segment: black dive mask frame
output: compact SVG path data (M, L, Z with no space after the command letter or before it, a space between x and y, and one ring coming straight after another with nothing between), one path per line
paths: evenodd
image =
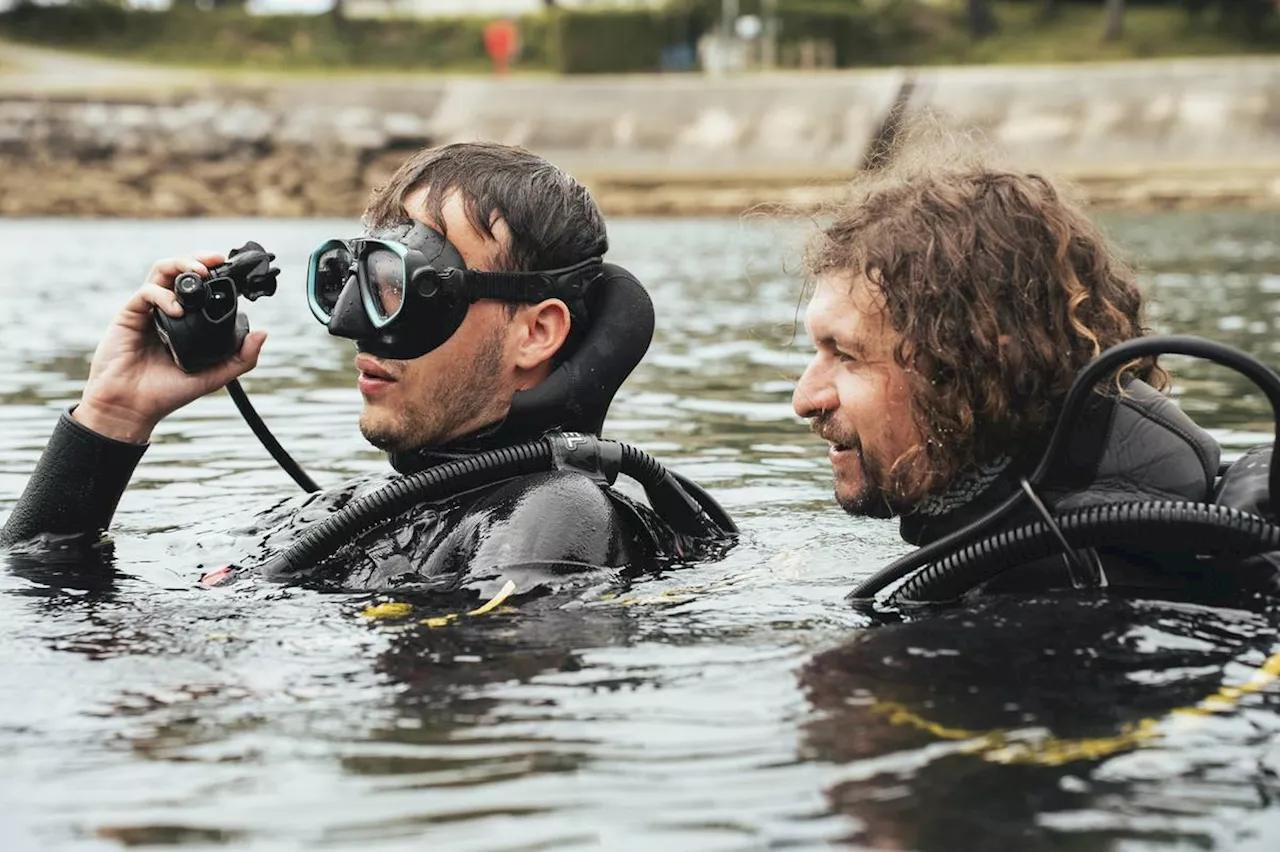
M539 271L487 272L468 269L456 247L441 232L417 222L377 230L350 240L329 239L311 254L307 282L308 302L314 316L334 335L354 340L359 351L390 360L410 360L428 354L452 337L463 322L471 304L483 299L532 304L554 297L563 300L577 324L586 322L585 295L589 287L603 277L603 259L596 256L563 268ZM379 294L378 273L370 269L370 259L376 251L380 258L398 257L396 298L390 301ZM340 291L333 297L335 273L345 278Z

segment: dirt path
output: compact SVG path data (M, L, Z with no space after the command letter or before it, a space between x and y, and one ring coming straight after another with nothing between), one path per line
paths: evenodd
M46 94L62 91L147 90L196 87L213 81L212 74L193 69L177 69L161 66L152 66L22 45L0 41L0 92Z
M206 69L147 64L14 43L0 40L0 94L30 93L34 94L101 92L151 94L215 87L287 87L290 91L323 93L338 91L350 93L346 99L359 103L363 97L386 89L405 90L450 79L483 79L484 75L406 71L369 72L347 71L332 74L278 72L259 69Z

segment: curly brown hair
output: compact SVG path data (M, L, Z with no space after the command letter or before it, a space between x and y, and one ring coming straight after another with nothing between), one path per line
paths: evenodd
M901 499L913 500L942 491L962 473L1017 448L1040 446L1079 370L1106 347L1147 333L1142 317L1143 301L1132 270L1113 254L1100 230L1045 177L979 165L907 166L869 173L857 180L833 222L810 242L805 262L811 276L866 276L884 307L885 316L900 337L893 356L907 374L913 413L922 441L902 454L889 470L891 487ZM1163 389L1168 377L1152 359L1128 364L1100 392L1119 386L1121 376L1133 376Z

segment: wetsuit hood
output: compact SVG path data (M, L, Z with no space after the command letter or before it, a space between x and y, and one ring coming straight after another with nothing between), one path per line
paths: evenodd
M517 392L505 419L447 444L388 454L390 463L399 473L412 473L480 451L532 440L551 430L576 431L599 435L610 405L618 389L646 353L652 339L655 324L653 304L641 283L629 272L616 264L604 263L601 276L585 292L586 331L565 345L573 347L543 382L531 389Z

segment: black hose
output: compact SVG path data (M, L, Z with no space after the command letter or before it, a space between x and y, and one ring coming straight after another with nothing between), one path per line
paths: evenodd
M297 578L308 568L332 554L343 543L350 541L417 503L439 498L503 479L551 469L553 465L551 444L546 438L531 442L483 452L462 460L448 462L424 471L394 480L378 491L353 501L307 530L293 545L264 564L261 569L266 580L285 581Z
M1069 511L1054 517L1060 530L1072 548L1123 546L1139 540L1143 552L1243 556L1280 549L1280 528L1263 517L1225 506L1188 502L1161 501L1108 504ZM972 543L925 567L893 592L889 602L894 605L950 601L1009 570L1062 552L1061 545L1048 523L1039 520Z
M719 534L717 537L730 537L735 536L740 532L736 523L728 513L702 486L673 470L669 470L670 474L677 484L694 497L713 522Z
M245 392L237 379L233 379L226 386L227 390L243 418L282 469L292 477L297 484L309 493L318 491L319 487L277 441L251 404Z
M670 522L675 530L700 537L723 538L735 536L739 530L727 512L700 486L666 468L646 453L633 446L622 444L623 472L639 481L643 485L655 511ZM280 466L309 494L318 491L319 487L277 441L253 407L238 380L233 379L226 387L245 421ZM490 481L507 477L495 475ZM424 495L421 500L432 499Z
M1164 354L1178 354L1202 358L1234 369L1253 381L1264 393L1271 405L1276 426L1275 457L1280 457L1280 374L1251 356L1217 342L1191 336L1151 336L1124 342L1108 349L1087 365L1073 382L1047 448L1029 481L1033 487L1040 487L1067 450L1079 416L1100 381L1113 375L1117 369L1134 360ZM944 557L1001 524L1023 504L1026 498L1024 492L1016 492L992 511L969 525L896 560L860 582L848 596L851 601L864 603L914 570ZM1271 465L1269 484L1272 506L1280 495L1280 465Z
M622 444L622 472L635 479L643 486L652 508L676 531L702 538L722 539L737 532L735 525L725 528L716 520L696 495L682 487L675 475L646 453L633 446ZM706 494L707 499L719 514L727 518L727 514Z
M378 491L353 501L310 528L289 548L266 562L261 569L265 578L276 581L291 581L344 545L418 503L441 498L517 476L555 469L558 464L556 448L572 453L563 438L554 434L535 441L491 450L397 479ZM630 445L595 439L600 444L616 445L621 451L620 471L641 483L655 512L676 531L700 538L723 540L734 537L738 529L722 508L701 489L689 492L682 488L678 477L646 453Z

